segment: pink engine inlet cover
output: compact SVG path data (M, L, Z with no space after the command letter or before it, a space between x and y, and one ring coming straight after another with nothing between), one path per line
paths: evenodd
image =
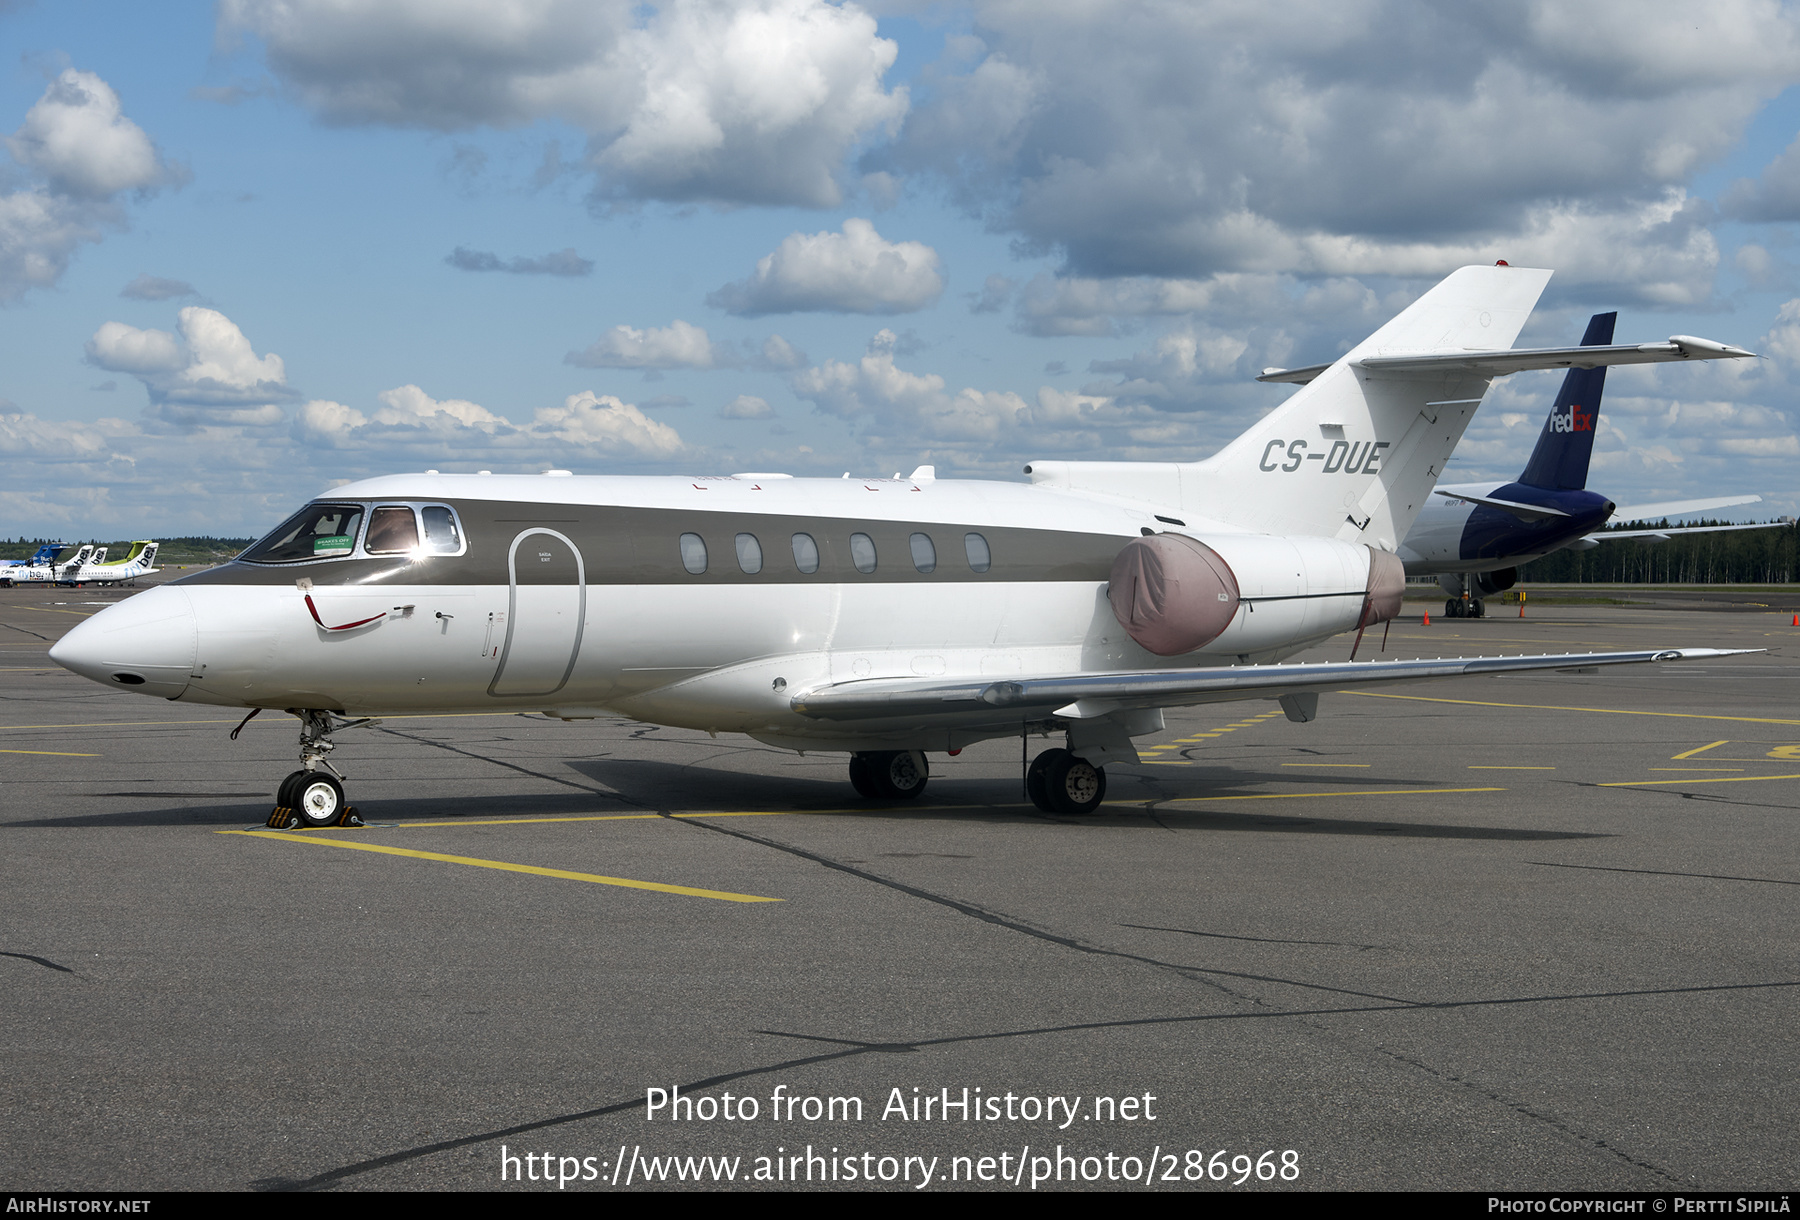
M1191 652L1220 635L1231 623L1239 607L1239 589L1235 576L1223 558L1204 544L1182 535L1164 533L1132 540L1116 557L1110 575L1109 599L1116 618L1138 645L1161 657Z

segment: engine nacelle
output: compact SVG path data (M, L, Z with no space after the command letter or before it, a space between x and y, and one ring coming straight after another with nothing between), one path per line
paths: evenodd
M1124 546L1112 565L1108 593L1115 617L1138 645L1159 656L1172 656L1194 651L1223 633L1237 614L1240 600L1236 578L1229 565L1211 547L1184 535L1167 533L1139 538Z
M1286 648L1391 619L1399 613L1405 587L1404 567L1398 556L1363 545L1316 537L1279 537L1247 534L1209 536L1206 541L1167 532L1134 540L1122 549L1112 568L1109 598L1115 617L1134 641L1156 656L1175 656L1200 650L1246 654Z

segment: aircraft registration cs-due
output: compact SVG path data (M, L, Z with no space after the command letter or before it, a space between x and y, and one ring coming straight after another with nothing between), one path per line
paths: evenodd
M1312 720L1320 692L1353 684L1539 669L1570 669L1723 655L1711 649L1338 663L1280 663L1318 641L1395 617L1405 584L1397 549L1494 377L1523 369L1748 356L1742 349L1685 337L1643 345L1528 350L1510 348L1551 273L1502 265L1459 269L1210 459L1175 463L1033 462L1028 483L936 479L930 466L896 479L800 479L772 473L689 478L401 474L346 485L310 503L231 563L143 592L86 620L51 650L57 663L103 684L178 701L291 712L299 718L302 767L281 783L270 825L355 824L329 753L333 732L384 714L515 709L571 719L612 715L715 732L737 732L794 751L849 751L851 783L866 797L915 797L927 783L927 753L1030 732L1067 735L1030 765L1027 788L1041 809L1082 814L1101 804L1107 763L1137 760L1131 738L1161 730L1163 707L1276 698L1292 720Z

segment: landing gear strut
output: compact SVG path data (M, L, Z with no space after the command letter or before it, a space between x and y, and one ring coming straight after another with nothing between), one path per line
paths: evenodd
M1089 814L1098 809L1106 794L1105 770L1063 748L1046 750L1034 759L1026 774L1027 791L1036 807L1044 812L1071 815Z
M374 720L349 721L333 725L331 713L314 709L290 709L301 721L299 747L303 768L288 775L278 787L275 806L266 824L276 830L296 827L359 826L365 825L354 807L346 803L342 775L329 761L328 754L336 747L330 736L336 730L373 724Z
M899 800L914 799L924 791L929 775L928 763L922 751L876 751L853 753L849 765L849 775L853 786L860 795L870 799Z

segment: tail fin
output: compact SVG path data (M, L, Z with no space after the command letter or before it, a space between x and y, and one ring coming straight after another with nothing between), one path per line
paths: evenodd
M1579 490L1585 487L1595 435L1596 420L1604 388L1606 366L1589 369L1571 368L1566 376L1536 446L1518 482L1529 486L1557 490ZM1617 312L1593 315L1580 346L1602 346L1612 344Z
M1250 529L1271 533L1323 535L1394 551L1424 503L1492 380L1494 373L1442 363L1427 370L1383 370L1353 362L1384 356L1489 352L1510 348L1551 276L1551 271L1501 266L1460 268L1325 370L1221 452L1195 466L1191 483L1184 467L1183 497L1192 511Z
M142 566L146 572L153 571L159 543L153 541L145 543L141 559Z

